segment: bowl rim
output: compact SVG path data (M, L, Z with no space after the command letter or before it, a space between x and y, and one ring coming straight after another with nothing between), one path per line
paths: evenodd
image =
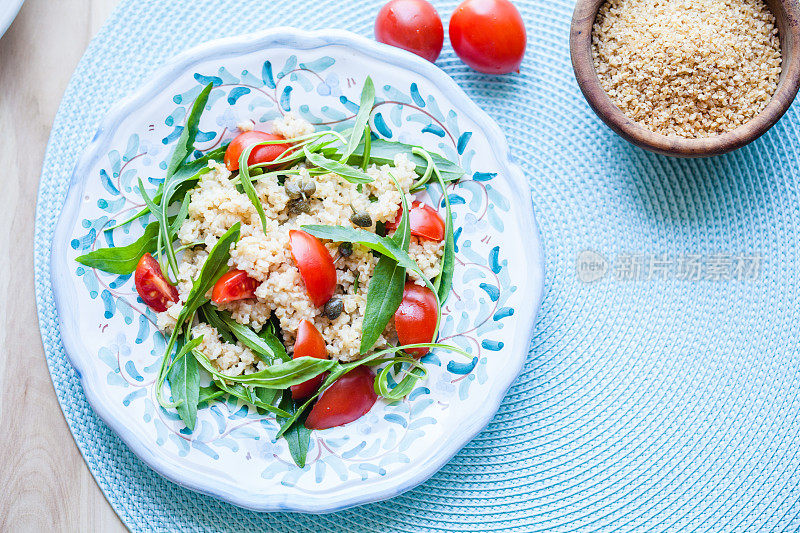
M713 136L693 139L674 136L667 136L650 130L626 116L605 91L596 72L592 55L592 32L595 19L600 7L607 0L577 0L571 23L569 49L574 72L580 89L593 111L615 132L634 145L660 154L683 157L705 157L723 154L742 147L764 134L785 114L800 89L800 3L796 0L773 0L783 8L784 13L777 13L770 7L776 19L785 20L785 27L790 34L781 37L783 63L781 76L777 90L767 105L761 112L744 124L728 132ZM786 64L786 43L791 49L791 63Z
M170 59L127 97L111 106L95 135L80 156L73 170L66 199L53 234L50 259L51 276L60 334L68 359L79 375L82 387L92 408L138 458L160 475L179 485L251 510L266 512L290 511L305 513L327 513L394 497L421 484L433 475L490 423L514 381L519 377L526 360L544 290L544 258L539 228L534 216L531 191L521 168L512 162L508 141L497 123L473 102L450 76L433 64L409 52L373 41L345 30L331 29L309 31L286 27L276 27L265 31L209 41L189 49ZM459 431L443 442L438 452L417 464L417 473L366 495L350 488L341 489L332 495L306 494L302 499L288 498L286 493L266 498L263 492L255 492L231 483L219 486L219 480L201 471L174 464L152 450L133 428L126 427L106 404L100 391L94 385L101 382L93 365L87 364L94 359L79 336L77 325L78 317L69 312L71 303L77 296L74 285L61 272L69 272L67 254L70 232L78 213L91 166L110 141L121 121L195 64L215 58L244 54L277 46L308 50L331 45L345 46L385 62L391 67L408 70L432 83L448 96L455 108L477 124L496 149L498 167L506 177L513 194L511 199L519 211L515 229L528 237L525 257L528 276L520 277L526 285L518 288L530 294L529 305L520 307L518 317L520 325L511 345L521 351L509 364L509 371L499 377L492 396L486 398L481 410L459 427Z

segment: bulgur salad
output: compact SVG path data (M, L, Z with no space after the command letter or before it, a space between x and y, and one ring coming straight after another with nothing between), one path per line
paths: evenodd
M145 209L110 230L147 215L153 218L137 241L127 246L98 249L76 259L84 265L120 275L133 274L138 295L157 315L157 325L168 339L154 393L162 407L176 410L188 430L194 430L198 409L230 395L275 416L295 462L303 467L312 431L346 424L368 413L379 396L391 401L403 399L427 373L420 359L433 347L468 355L458 348L436 343L442 304L451 290L455 253L447 183L459 180L464 172L455 164L420 147L380 139L371 132L369 120L375 97L373 82L366 77L358 111L351 129L316 131L310 123L290 113L273 122L271 132L255 131L252 122L239 126L240 133L229 143L193 159L199 120L213 86L207 85L195 100L159 188L152 195L138 182ZM439 190L445 216L413 196L433 183Z

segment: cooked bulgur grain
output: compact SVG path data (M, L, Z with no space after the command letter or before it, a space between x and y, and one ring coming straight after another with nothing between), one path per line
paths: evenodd
M325 339L330 356L343 361L358 359L368 284L378 259L365 247L354 244L350 256L339 258L338 243L324 243L335 261L338 283L337 296L341 299L344 311L332 321L311 303L290 252L288 232L303 225L314 224L350 226L351 207L369 213L373 223L394 220L402 201L389 173L406 192L417 178L414 164L404 155L397 155L393 165L373 166L366 171L375 180L363 185L361 192L356 185L333 173L311 177L303 166L297 166L301 175L286 179L298 182L312 179L317 188L310 199L311 213L290 213L286 188L273 179L258 181L254 186L266 213L267 233L263 232L259 216L247 195L238 191L231 173L220 163L210 163L211 171L203 175L191 194L187 220L181 226L178 236L182 244L203 243L209 250L235 222L241 222L241 238L231 251L230 268L243 270L260 284L255 291L256 298L219 304L219 308L230 312L233 320L260 330L273 314L279 321L284 335L284 342L291 352L296 332L302 320L310 320ZM222 341L214 327L200 323L193 328L193 336L204 335L201 350L219 370L232 375L254 372L263 365L247 347ZM414 238L408 252L429 279L438 276L444 243ZM187 250L180 259L178 289L181 302L185 300L208 255L206 251ZM313 126L303 119L288 114L273 125L273 130L289 139L314 132ZM179 302L158 316L158 326L163 329L172 329L183 304ZM376 343L376 348L384 347L397 336L391 323ZM353 291L357 272L359 281L358 291ZM409 204L413 199L409 193L405 195Z
M781 71L781 49L774 17L762 0L607 0L601 7L594 23L592 39L594 64L602 85L611 98L628 117L661 134L691 138L711 136L732 130L750 120L765 107L776 90Z

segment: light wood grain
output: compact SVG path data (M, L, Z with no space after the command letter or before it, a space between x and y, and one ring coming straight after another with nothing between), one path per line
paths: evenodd
M75 67L90 39L108 16L117 0L27 0L15 21L0 41L0 130L5 134L0 146L0 228L0 255L3 259L0 273L0 448L0 531L125 531L123 526L95 483L74 442L58 405L45 362L36 316L33 274L33 239L36 197L42 161L51 125L64 90Z

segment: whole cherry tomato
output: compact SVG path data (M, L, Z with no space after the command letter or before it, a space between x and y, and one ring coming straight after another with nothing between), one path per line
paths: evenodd
M298 329L294 349L293 359L304 356L322 359L327 359L327 354L326 345L323 337L312 323L307 320L303 320ZM323 373L302 383L295 385L291 387L292 398L295 400L305 399L315 393L327 375L327 373Z
M523 19L514 5L508 0L465 0L456 9L450 19L449 26L449 34L452 45L457 55L468 65L476 71L488 74L505 74L518 70L524 56L527 40Z
M304 425L309 429L325 429L343 425L358 419L369 411L377 400L377 396L374 389L374 374L367 366L359 366L338 379L323 392L311 410Z
M150 253L145 253L139 261L135 270L134 278L136 290L146 305L158 312L163 312L172 304L178 302L178 290L166 280L161 270L159 263L154 259Z
M409 210L410 234L439 242L443 240L445 236L445 222L435 209L426 204L422 203L418 201L414 201ZM402 206L394 222L387 222L386 227L387 231L392 231L396 230L402 217Z
M242 270L231 270L219 278L212 290L212 301L217 304L245 299L254 298L256 289L259 285L258 281L250 278L246 272Z
M231 141L226 150L224 157L224 162L227 170L234 171L239 169L239 159L243 151L250 146L266 141L283 140L281 136L254 130L246 132L240 134ZM252 150L248 158L248 165L271 162L280 156L289 146L286 142L278 144L271 144L258 146Z
M377 16L374 29L375 36L378 41L387 44L412 52L432 62L436 61L442 49L444 34L442 22L435 8L427 0L391 0L380 10Z
M330 253L320 240L304 231L298 230L290 230L289 234L291 253L305 285L309 298L316 307L324 305L334 293L337 281L336 270Z
M405 284L402 300L394 316L395 326L400 344L402 345L422 343L430 343L434 341L433 336L435 332L437 319L437 300L432 291L426 287L418 285L410 281ZM405 350L411 355L418 358L428 353L429 348L414 348Z

